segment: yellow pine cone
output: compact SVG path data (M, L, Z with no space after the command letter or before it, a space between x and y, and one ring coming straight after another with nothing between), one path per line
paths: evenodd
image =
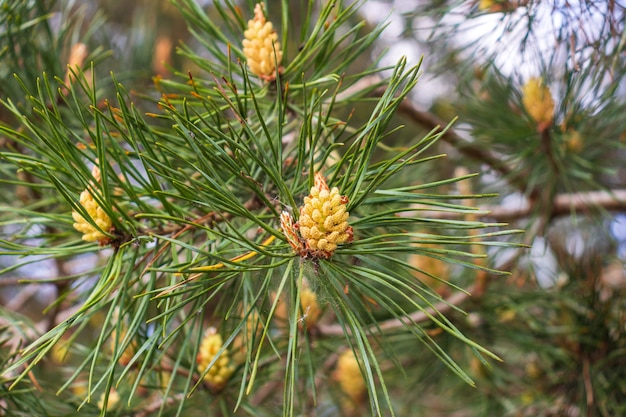
M127 366L130 362L136 353L137 347L136 342L132 341L121 354L118 359L118 364L122 366ZM115 352L116 332L115 329L111 334L111 352ZM126 330L122 330L119 339L118 337L116 342L121 343L126 336Z
M108 396L108 400L106 404L106 411L110 411L116 407L120 400L120 396L117 391L113 388L112 388ZM105 406L104 401L105 403L105 393L103 393L100 398L98 402L98 407L102 410Z
M248 316L245 321L245 325L240 333L234 339L232 345L232 358L235 363L240 363L245 361L248 347L254 340L257 334L262 330L263 326L261 318L255 308ZM241 307L241 315L246 315Z
M224 350L216 361L208 371L204 377L204 381L212 391L216 392L223 389L234 372L234 367L230 359L228 351ZM219 352L223 345L223 341L221 336L214 327L210 327L207 331L203 339L196 359L197 363L197 368L200 373L204 373Z
M571 130L565 133L565 145L567 150L573 153L578 153L582 151L584 147L583 137L582 137L581 133L575 130Z
M300 299L300 303L301 311L298 313L302 315L298 321L298 325L301 329L305 323L309 329L315 326L318 322L322 312L317 300L317 296L315 292L306 286L305 282L305 287L301 290ZM274 313L274 318L278 321L281 326L287 324L289 315L286 301L281 297ZM275 293L272 298L275 298Z
M66 340L55 343L51 350L51 357L57 364L61 364L65 363L69 353L69 344Z
M350 399L353 404L359 404L363 399L367 391L366 385L355 354L352 350L348 349L341 354L338 359L333 376L338 383L342 392Z
M538 125L538 130L542 131L549 127L553 121L555 105L550 91L541 78L531 78L522 88L522 102L527 112Z
M514 7L514 4L506 0L480 0L478 4L479 10L484 11L496 13L497 12L506 11Z
M112 227L112 222L110 218L95 200L89 189L85 189L80 195L79 202L84 208L93 221L102 231L107 232L111 231ZM106 235L88 222L81 214L74 210L72 216L75 222L72 226L78 231L83 233L82 239L89 242L97 241L101 244L105 244L109 239ZM91 173L98 182L100 181L100 170L95 166Z
M347 222L349 214L346 210L347 198L341 195L336 187L329 188L323 176L317 172L315 176L315 185L311 188L310 195L304 198L304 204L300 209L300 216L298 224L301 236L305 243L307 253L314 257L330 258L339 244L348 242L352 240L352 229Z
M265 81L273 81L276 76L276 63L280 64L282 60L282 52L278 37L271 22L267 21L264 16L262 3L257 3L254 10L254 18L248 21L248 29L244 31L243 50L244 54L251 72Z
M321 309L317 301L317 297L316 293L312 290L308 288L303 288L300 295L300 299L301 307L303 315L303 320L309 328L310 328L316 325L318 321L321 314Z

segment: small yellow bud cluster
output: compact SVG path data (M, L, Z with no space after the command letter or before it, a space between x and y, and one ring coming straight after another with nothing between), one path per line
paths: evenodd
M479 0L478 6L479 10L483 11L492 12L492 13L509 11L515 8L515 4L507 0Z
M69 353L69 344L67 340L63 340L58 342L52 347L51 354L51 358L58 364L62 364L67 360Z
M212 391L217 392L223 389L234 372L234 367L231 362L228 351L225 349L213 364L204 377L204 381ZM198 365L197 368L200 373L204 373L219 352L223 345L223 340L221 336L214 327L210 327L206 332L201 344L196 360Z
M251 72L267 82L275 80L276 74L276 64L282 62L282 52L278 37L271 22L267 21L264 15L262 2L255 5L254 19L249 20L248 25L248 29L244 31L243 50L244 54Z
M316 325L318 321L321 314L321 310L319 305L317 301L317 294L312 290L308 288L303 288L300 296L300 300L303 316L302 318L308 327L312 327Z
M320 173L316 173L314 185L310 191L310 195L304 198L304 204L300 209L300 220L295 224L290 213L284 211L281 215L281 227L288 242L294 251L302 257L325 258L330 258L339 244L351 242L353 238L353 229L348 224L349 213L346 209L348 201L347 197L341 195L336 187L329 188L324 177Z
M565 133L565 146L567 150L573 153L577 153L581 152L584 148L584 144L583 137L580 132L574 130L570 130Z
M309 288L309 283L305 280L300 295L300 301L301 315L298 321L298 325L301 329L305 323L309 329L315 326L318 322L322 312L317 300L317 294ZM287 323L289 315L287 309L287 305L281 297L274 313L274 318L278 319L280 324Z
M352 229L347 222L349 215L346 209L347 200L345 196L340 195L338 188L334 187L330 190L322 174L317 173L315 177L315 184L310 191L310 195L304 198L304 205L300 208L299 229L307 250L313 257L330 258L336 249L338 244L349 242L352 238Z
M350 349L345 351L339 356L333 376L338 383L342 392L351 400L352 404L359 404L364 397L367 391L366 385L359 366L355 353Z
M105 406L105 400L106 396L105 393L102 394L98 402L98 406L101 410L104 409L107 411L113 410L118 404L120 400L120 396L116 390L113 387L109 393L107 401Z
M127 366L130 362L134 356L137 350L137 346L135 342L131 342L121 354L118 359L118 364L122 366ZM123 329L118 339L116 336L116 331L114 330L111 335L111 350L113 353L116 346L116 342L119 343L125 338L127 333L125 329Z
M531 78L522 88L522 102L527 112L536 123L539 131L542 132L549 128L553 121L554 115L554 109L555 105L550 91L541 78Z
M75 222L72 226L78 231L83 233L82 239L89 242L97 241L101 244L107 244L109 239L103 232L110 232L112 228L112 222L110 218L95 200L92 194L93 191L88 188L81 192L79 202L81 206L85 209L87 213L98 228L89 223L81 214L74 210L72 216ZM100 180L100 172L97 166L93 167L92 174L98 183Z
M245 361L248 348L252 343L257 335L261 330L263 326L259 314L256 309L250 312L245 320L245 325L242 330L242 332L235 337L232 344L232 358L234 362L239 363ZM245 315L243 306L241 308L241 314Z

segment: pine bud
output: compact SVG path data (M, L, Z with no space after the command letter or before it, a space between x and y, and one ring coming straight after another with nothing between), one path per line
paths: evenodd
M306 324L310 328L316 325L318 321L321 314L321 309L318 303L317 298L317 294L312 290L308 288L303 288L300 297L301 306L303 315L302 319Z
M110 218L95 200L92 195L93 189L88 188L81 193L79 201L93 221L99 228L99 229L90 224L81 214L76 211L72 211L72 216L75 222L72 227L83 233L82 239L89 242L97 241L101 244L106 244L109 239L103 232L110 232L112 228L112 222ZM92 173L96 181L100 182L100 172L98 168L94 166Z
M577 153L581 152L584 148L583 135L582 137L581 133L575 130L571 130L565 133L565 145L567 150L573 153Z
M245 320L245 325L240 333L234 339L232 345L232 360L236 363L241 363L245 361L248 349L248 346L251 346L257 334L262 330L263 326L260 316L256 309L250 312ZM239 308L242 315L245 315L243 306Z
M227 350L223 350L220 356L213 364L204 377L205 382L213 392L217 392L223 389L226 385L229 379L234 372L234 367L232 364ZM223 340L221 336L214 327L210 327L207 331L203 339L196 359L197 363L197 368L200 373L204 373L219 352L223 345Z
M302 256L306 255L305 247L301 240L297 230L297 227L294 223L292 215L289 212L283 211L280 216L281 224L281 228L289 244L296 253Z
M65 86L68 86L76 81L74 74L72 71L77 72L83 67L84 62L88 55L88 50L86 45L82 43L77 43L72 45L69 56L67 65L67 69L64 82L65 84L62 88L62 94L66 95L70 92ZM88 80L92 77L84 77Z
M316 325L322 312L317 300L317 294L307 286L309 285L305 280L300 295L300 307L298 321L298 327L302 328L305 323L308 329L310 329ZM283 297L281 297L274 313L274 317L277 321L279 326L284 327L289 319L288 306ZM275 299L276 295L274 293L273 298Z
M305 243L307 254L317 258L330 258L339 244L348 242L352 240L352 229L347 222L349 214L346 210L347 198L339 194L337 187L329 188L323 176L317 172L315 179L315 185L311 188L310 195L304 199L304 204L300 209L299 227L300 233Z
M267 82L275 80L276 75L276 63L280 64L282 60L282 52L278 37L273 27L272 23L267 21L264 16L262 2L255 5L254 14L254 18L248 21L248 29L244 31L243 50L244 54L251 72Z
M519 2L506 0L479 0L478 5L479 10L492 13L512 11L519 6Z
M350 399L353 404L359 404L365 396L367 390L365 382L356 357L352 350L346 350L339 356L334 373L334 378L339 384L341 391Z
M108 398L105 406L105 397L106 397L105 393L102 394L98 402L98 406L101 410L104 409L107 411L111 411L116 407L120 400L120 396L116 390L113 387L109 393Z
M549 127L553 121L555 105L550 91L541 78L531 78L522 88L522 102L527 112L538 125L538 130L543 131Z

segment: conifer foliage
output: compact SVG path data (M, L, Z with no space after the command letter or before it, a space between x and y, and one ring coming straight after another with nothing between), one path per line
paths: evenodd
M415 388L446 375L446 386L497 391L503 382L490 380L504 355L513 352L485 336L486 326L525 328L518 316L528 314L488 295L487 281L503 282L533 241L481 208L498 197L463 166L453 171L445 146L453 146L464 156L488 164L516 192L528 193L536 206L556 210L554 195L568 188L568 181L551 176L544 193L536 185L544 172L580 171L585 160L562 157L586 147L577 136L585 126L565 103L555 102L545 78L533 78L514 92L497 71L484 76L484 85L493 84L481 102L450 103L471 127L471 135L494 145L487 151L458 136L453 117L444 122L416 110L412 99L423 87L421 63L411 64L404 57L387 67L369 60L386 25L369 26L358 12L364 1L217 1L176 0L160 3L160 18L146 8L120 29L102 11L114 12L116 1L102 1L98 10L68 0L7 2L0 7L0 58L0 183L0 295L18 294L0 310L0 415L239 416L416 416ZM486 124L480 114L501 96L516 102L514 121L501 120ZM521 154L516 166L509 157L529 143L532 137L548 149L537 163ZM471 13L508 13L518 7L500 2L476 2ZM168 38L155 32L155 21L180 19L184 28ZM513 144L510 136L497 142L496 130L522 126L526 136ZM551 218L539 226L519 224L543 235ZM580 182L593 185L600 167ZM464 313L473 294L477 313ZM562 118L557 134L563 144L549 142ZM517 307L529 301L516 294Z

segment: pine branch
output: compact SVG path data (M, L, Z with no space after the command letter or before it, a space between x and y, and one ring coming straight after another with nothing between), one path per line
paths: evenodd
M453 128L449 128L441 135L441 139L455 148L463 155L474 160L485 164L498 173L517 189L523 192L526 192L526 184L522 175L517 174L503 161L501 157L470 142L458 135ZM398 108L398 113L403 115L415 123L429 130L439 130L448 124L431 113L420 109L408 98L403 100ZM372 97L381 97L385 90L380 86L382 80L378 75L364 77L338 95L338 99L347 99L365 91Z
M626 189L617 189L605 191L593 191L573 193L558 194L554 197L551 216L561 216L577 214L588 214L593 210L621 211L626 210ZM510 222L522 219L531 216L536 208L529 200L525 200L521 207L510 207L501 205L491 206L484 206L479 209L479 217L493 219L497 221ZM457 219L465 217L462 214L449 212L429 212L429 217L443 219Z
M471 286L466 290L455 293L446 299L423 311L416 311L404 317L396 318L383 321L371 326L366 331L376 333L380 328L380 331L395 330L406 327L410 323L421 323L429 321L432 316L439 314L445 314L451 310L456 309L463 303L470 298L475 287ZM321 324L316 328L321 336L329 337L344 335L345 331L341 325L337 324Z

